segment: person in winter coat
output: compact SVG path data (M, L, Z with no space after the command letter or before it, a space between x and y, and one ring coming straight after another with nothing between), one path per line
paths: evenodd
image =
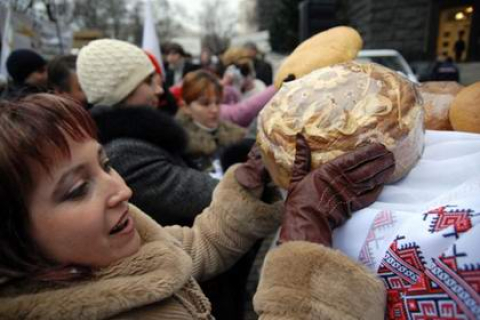
M206 279L226 269L260 237L264 236L278 227L283 211L283 204L268 185L267 175L258 152L254 149L246 163L231 167L216 189L211 205L198 216L192 228L178 226L162 227L129 202L133 192L112 167L107 155L95 138L95 126L86 110L71 100L47 94L37 94L18 102L4 102L0 104L0 142L3 152L0 161L0 199L3 205L0 234L0 319L211 319L210 305L197 284L197 280ZM393 171L393 157L382 145L372 145L338 158L327 168L305 173L309 165L305 144L297 143L296 169L285 207L288 220L317 217L314 227L328 231L328 220L333 227L348 218L350 211L369 205L381 191L381 186ZM311 282L302 284L317 293L329 290L326 296L315 296L314 305L301 305L301 291L293 292L287 287L275 293L279 302L284 300L290 307L289 311L312 308L323 310L323 314L368 319L373 311L382 311L382 302L366 299L383 293L369 274L354 268L347 268L359 287L340 281L312 282L331 285L323 288L311 288ZM324 254L311 256L317 266L330 264L329 274L316 273L304 274L299 266L297 280L310 276L334 278L343 266L329 263L337 254L316 244L314 249ZM272 301L256 300L262 319L303 319L287 317L283 309L270 310ZM305 225L282 239L298 240L304 230ZM332 173L341 173L345 178L334 180ZM291 256L308 253L304 251L289 251ZM279 263L280 271L293 275L295 270L284 270ZM368 289L364 297L353 294ZM346 287L354 291L345 297ZM300 294L285 301L291 293ZM334 197L340 207L332 205ZM296 278L284 279L289 284ZM271 267L266 266L265 275Z
M105 151L95 139L95 126L86 110L71 100L48 94L34 95L23 101L0 104L0 123L3 129L0 139L3 154L0 165L1 177L2 222L0 229L0 319L211 319L210 304L198 286L197 281L208 279L227 269L258 239L273 231L280 221L282 210L282 202L267 203L260 200L264 183L253 189L243 187L235 177L236 170L229 171L216 190L211 205L198 216L192 228L178 226L162 227L129 202L133 192L112 167Z
M256 77L267 85L271 85L273 82L273 68L270 62L265 60L264 53L259 51L255 42L249 42L244 43L243 48L247 49L249 54L253 61Z
M180 83L186 74L199 69L201 65L194 64L190 62L187 58L187 54L184 49L180 44L176 43L169 43L166 48L165 55L166 53L166 86L169 88Z
M239 47L231 47L226 50L222 56L222 62L226 68L223 77L224 83L232 85L240 91L242 96L242 100L250 97L265 90L266 86L264 82L256 77L253 60L247 49Z
M85 107L88 108L87 100L83 91L80 86L76 70L76 63L77 57L74 55L59 55L52 59L47 65L48 83L49 88L56 94L72 98Z
M187 143L185 132L174 120L171 116L157 110L158 95L163 89L153 81L154 67L147 55L139 48L129 43L117 40L103 39L92 42L80 51L77 62L77 72L80 83L90 103L96 105L90 110L99 129L99 140L103 144L113 166L133 190L132 203L151 215L158 222L165 225L177 224L191 226L197 214L210 204L213 190L218 182L207 174L188 167L182 157Z
M176 102L175 98L167 87L163 79L162 70L160 64L155 56L148 51L144 51L147 55L151 61L153 65L155 70L154 74L153 79L162 89L158 96L158 102L157 106L158 110L170 115L174 116L178 110L178 106Z
M225 91L229 91L233 88L229 85L223 85L224 96L220 105L220 119L224 121L228 121L245 128L249 127L256 119L257 115L275 94L277 91L274 85L268 87L264 90L253 96L242 101L238 101L234 98L232 102L225 99ZM182 91L182 86L175 86L170 88L170 92L174 95L179 105L183 104Z
M177 114L176 118L188 134L189 138L186 154L199 170L211 172L215 172L214 161L218 162L219 156L224 148L242 140L245 135L245 130L242 128L229 122L220 120L220 102L222 98L222 87L219 80L216 75L204 70L200 70L190 73L185 76L182 87L182 94L184 105L180 112Z
M45 92L47 88L47 62L41 55L34 51L29 49L18 49L11 52L6 61L6 68L12 81L8 83L7 88L3 94L5 98L12 99L18 99L34 93Z

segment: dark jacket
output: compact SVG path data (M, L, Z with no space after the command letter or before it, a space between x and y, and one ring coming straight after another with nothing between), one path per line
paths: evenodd
M187 61L185 61L184 66L182 72L182 79L187 73L198 70L200 67L199 65L191 63ZM166 71L166 76L165 83L167 88L171 87L174 83L174 72L173 70L168 68L167 64Z
M254 61L254 65L256 76L256 78L262 81L268 86L272 84L273 82L273 69L271 64L265 60L257 58L255 58Z
M171 116L173 116L177 113L178 109L178 105L176 100L175 98L168 88L164 82L163 87L164 92L160 97L158 105L158 110L167 114Z
M188 167L183 160L182 154L187 144L186 134L180 126L169 116L151 108L133 107L128 108L116 107L97 107L91 110L92 115L99 129L99 140L104 146L113 166L126 181L133 191L131 202L139 207L162 225L192 225L194 218L205 208L210 204L213 190L218 182L207 174Z
M45 88L43 88L26 84L22 84L10 83L10 85L9 83L1 94L0 98L1 98L9 100L15 100L23 98L29 95L35 94L38 93L43 93L47 91Z

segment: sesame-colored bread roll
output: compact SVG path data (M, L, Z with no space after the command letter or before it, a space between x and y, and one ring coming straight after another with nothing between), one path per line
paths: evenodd
M480 81L462 89L457 95L452 103L450 111L450 122L454 130L461 131L480 133Z
M433 81L429 82L423 82L419 87L419 92L423 100L425 111L425 128L431 130L452 130L449 118L449 111L452 103L456 96L463 87L463 86L454 81Z
M353 28L344 26L338 26L319 33L304 41L283 61L275 77L275 87L280 88L285 80L293 78L297 79L317 69L339 63L350 61L355 59L363 44L360 34Z

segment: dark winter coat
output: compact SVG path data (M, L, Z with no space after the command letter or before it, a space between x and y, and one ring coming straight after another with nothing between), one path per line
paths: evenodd
M99 129L99 140L104 146L113 166L126 181L133 191L131 202L153 217L158 222L163 225L192 225L195 217L210 204L213 190L218 182L207 174L188 167L181 156L188 142L184 130L169 116L154 109L135 107L124 108L120 107L96 107L92 108L92 115Z
M1 94L0 98L8 100L16 100L21 99L33 94L46 92L46 89L41 87L33 86L26 84L22 84L10 83L4 90Z
M182 72L182 77L184 77L187 73L195 71L199 69L200 67L199 65L191 63L185 60L184 65ZM171 87L171 86L175 85L174 80L174 70L170 69L169 68L167 64L166 69L166 76L165 83L167 87Z
M272 84L273 82L273 69L271 64L263 59L255 58L254 61L254 65L256 76L256 78L262 81L268 86Z

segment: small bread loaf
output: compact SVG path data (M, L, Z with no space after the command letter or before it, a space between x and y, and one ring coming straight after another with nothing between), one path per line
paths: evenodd
M425 111L425 128L431 130L452 130L449 118L449 113L450 107L455 97L463 87L458 82L452 81L431 81L431 82L423 82L419 88L419 92L423 100Z
M454 130L461 131L480 133L480 82L477 82L464 88L458 93L453 102L450 109L450 121Z
M363 44L360 34L354 28L343 26L339 26L319 33L301 43L282 63L275 77L275 87L280 88L285 79L293 78L297 79L317 69L335 64L352 60L356 57Z
M319 69L297 80L285 83L259 115L257 141L267 168L275 183L280 186L286 188L290 180L290 172L295 156L295 138L297 133L302 133L306 138L312 151L312 167L315 168L330 160L363 144L374 142L380 142L393 152L396 160L396 168L391 181L395 181L405 176L418 160L423 150L424 130L424 109L414 84L394 71L374 63L360 64L353 61Z

